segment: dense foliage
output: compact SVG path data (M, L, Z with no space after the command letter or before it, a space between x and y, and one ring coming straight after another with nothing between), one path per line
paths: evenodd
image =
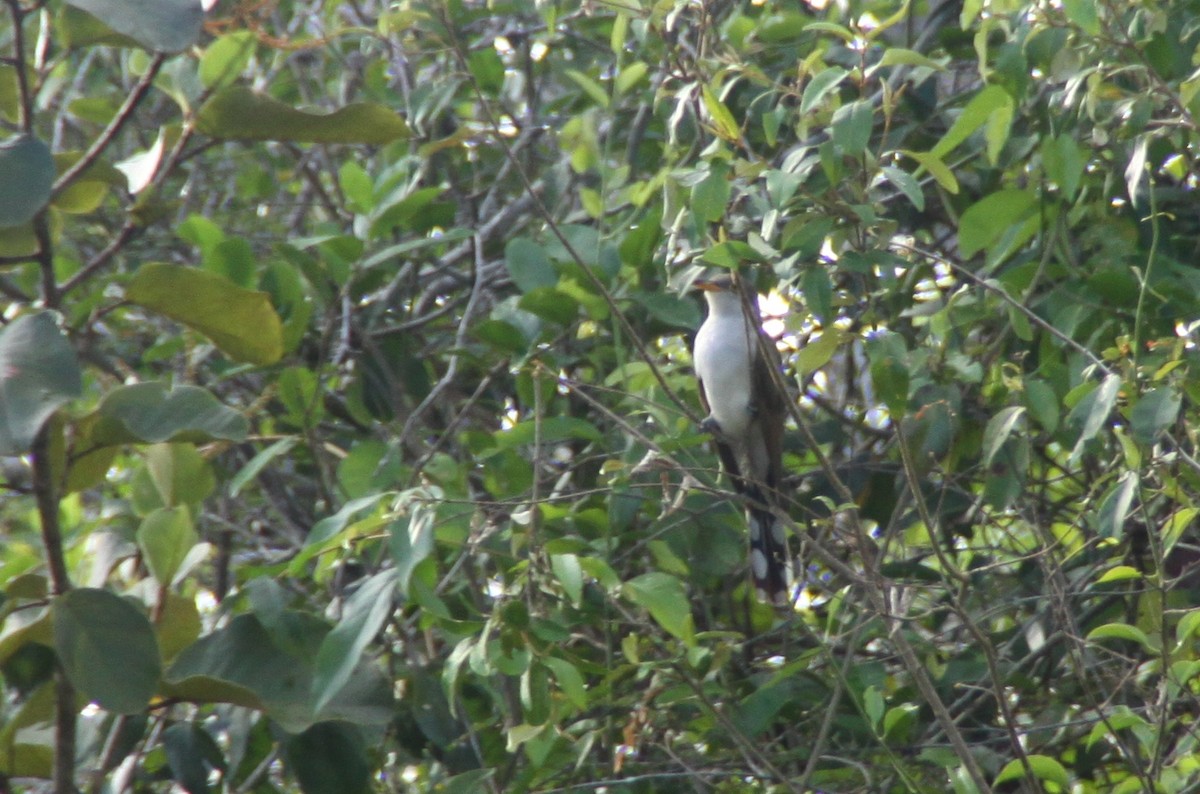
M1200 136L1200 4L1191 0L844 0L840 2L221 0L203 14L194 0L3 0L0 13L0 444L0 791L477 791L1185 791L1199 786L1197 557L1200 284L1196 154ZM785 517L803 561L803 594L786 615L756 601L747 585L744 521L701 431L687 348L702 311L686 288L699 273L731 268L756 285L791 395Z

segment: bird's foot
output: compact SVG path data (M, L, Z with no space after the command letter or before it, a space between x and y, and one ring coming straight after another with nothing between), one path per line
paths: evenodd
M714 416L710 415L702 420L699 427L704 431L714 436L720 436L722 432L721 426Z

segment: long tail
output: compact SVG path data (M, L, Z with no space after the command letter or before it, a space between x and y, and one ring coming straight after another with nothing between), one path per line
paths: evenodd
M790 585L792 564L785 529L769 511L749 505L746 510L749 533L750 565L753 582L759 598L778 607L787 607L791 600Z

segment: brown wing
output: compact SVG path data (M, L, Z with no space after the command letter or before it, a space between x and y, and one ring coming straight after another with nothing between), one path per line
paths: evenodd
M719 437L713 436L713 442L724 470L730 478L736 490L740 493L745 493L745 486L742 481L740 469L735 452L730 445L724 442ZM698 376L699 394L703 409L706 415L711 415L712 410L707 397L703 381Z

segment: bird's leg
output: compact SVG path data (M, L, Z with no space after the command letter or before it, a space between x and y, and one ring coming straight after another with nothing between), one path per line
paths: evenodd
M712 414L711 414L700 422L700 429L714 436L718 437L722 435L722 430L720 424Z

